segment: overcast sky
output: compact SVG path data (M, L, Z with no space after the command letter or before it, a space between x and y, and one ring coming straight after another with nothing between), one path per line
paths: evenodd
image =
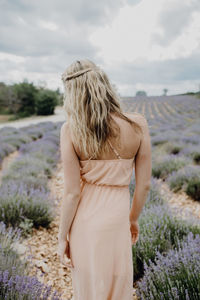
M176 94L191 91L198 91L200 87L200 0L101 0L97 1L91 0L0 0L0 81L11 83L20 82L26 78L37 85L45 81L48 87L54 89L59 88L63 91L61 79L61 74L74 60L88 58L104 69L112 82L117 86L120 96L134 96L138 90L145 90L148 95L161 95L164 87L169 90L168 94Z

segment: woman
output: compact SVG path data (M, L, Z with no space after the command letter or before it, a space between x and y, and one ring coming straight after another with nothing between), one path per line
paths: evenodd
M81 60L71 64L62 75L65 90L64 97L64 108L67 114L67 121L62 125L60 133L60 145L64 174L64 189L58 238L58 252L61 262L71 268L73 291L74 289L74 300L132 300L133 273L132 250L132 245L137 242L139 235L138 219L144 205L150 187L151 173L151 144L147 121L142 114L134 113L123 113L120 104L120 100L104 71L89 60ZM130 203L129 185L134 166L136 183L131 210ZM70 262L65 261L65 254Z

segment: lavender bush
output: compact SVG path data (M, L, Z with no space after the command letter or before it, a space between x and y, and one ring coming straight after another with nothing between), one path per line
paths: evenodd
M4 158L5 157L11 153L14 152L16 148L13 146L2 142L0 145L0 165L1 165Z
M196 178L190 181L187 186L185 190L186 194L193 198L195 200L200 201L200 178L198 178L200 177Z
M2 179L3 183L9 180L21 179L29 177L33 177L44 178L48 179L47 175L51 174L51 170L50 165L45 162L33 157L32 156L27 154L27 155L20 156L16 158L16 159L4 173L3 171L3 175Z
M151 140L152 146L156 146L164 144L170 142L168 141L178 142L180 138L179 135L168 127L166 128L164 127L162 131L162 128L158 131L162 133L160 133L152 137L151 136ZM163 130L164 131L164 135L162 132Z
M33 188L27 190L26 185L22 182L17 184L13 181L8 181L7 183L0 187L0 221L2 221L8 226L10 225L14 227L18 226L23 228L25 221L27 224L27 219L32 221L32 226L38 228L39 226L48 227L50 223L54 218L53 209L53 200L52 196L43 189L38 190Z
M30 143L25 145L21 145L20 152L22 155L26 154L47 163L48 164L52 167L55 168L60 155L58 150L59 144L59 129L57 129L52 132L45 134L43 138L35 142Z
M172 172L170 176L167 179L170 189L176 192L180 190L184 191L189 195L196 200L200 200L200 166L194 165L188 165L177 171Z
M145 206L145 207L149 207L152 204L164 204L164 199L160 192L160 185L157 179L152 177L151 180L150 190L149 190L146 201ZM134 191L135 189L135 178L133 177L129 186L130 198L130 203L132 203Z
M177 247L168 251L167 254L160 254L158 250L154 262L150 260L148 264L144 263L144 276L140 282L138 282L137 296L142 300L161 300L165 299L174 300L174 299L181 300L198 300L200 296L200 235L195 235L191 232L189 232L185 240L178 243Z
M55 124L51 122L41 122L39 123L34 125L34 124L21 128L17 129L14 127L5 126L4 128L0 129L0 164L1 164L4 157L18 149L24 144L30 143L32 140L34 141L43 137L45 133L47 133L57 129L60 127L61 122Z
M0 273L0 294L2 298L0 299L12 300L16 299L25 300L36 300L41 299L48 300L46 299L53 300L57 300L61 299L61 294L56 291L53 291L51 285L46 285L42 283L34 276L31 277L27 276L19 276L21 275L10 276L9 272L7 270L3 272L1 270Z
M15 243L20 243L21 239L21 230L18 228L13 229L12 227L6 229L6 225L2 222L0 222L0 298L12 300L17 299L50 299L55 300L61 299L57 291L52 291L52 286L45 285L40 282L35 276L29 277L28 274L31 264L28 257L22 260L19 255L16 251L14 247Z
M191 162L192 161L188 158L186 158L181 156L170 154L172 155L165 155L157 157L157 160L153 159L152 164L152 175L157 178L159 178L166 179L168 175L172 173L174 171L176 171L183 167Z
M200 234L200 222L195 224L193 220L188 219L187 221L176 217L167 204L159 204L155 203L148 206L145 205L139 219L140 232L140 236L138 242L132 248L133 257L134 273L134 278L135 280L139 278L143 275L144 269L144 262L148 263L149 259L154 261L158 250L161 253L167 252L177 246L179 240L183 240L186 235L191 231L195 234Z
M196 134L191 135L191 134L187 136L183 135L185 136L183 136L182 141L187 144L199 145L200 143L200 139L199 135L194 135Z
M3 174L2 180L2 184L0 187L0 220L4 221L7 226L19 226L23 231L25 235L31 232L32 226L37 228L40 226L48 227L54 216L53 212L54 204L54 199L50 194L48 184L48 180L52 175L54 171L60 155L59 150L59 139L60 125L50 123L44 125L45 130L41 139L25 144L20 147L20 155Z
M181 152L185 145L183 144L185 143L170 141L164 145L163 148L164 150L165 148L166 153L171 154L177 154Z
M200 164L200 146L199 144L197 145L188 145L183 148L180 152L180 154L185 155L187 157L191 157L193 159L194 163L199 164Z
M28 266L28 260L21 260L20 256L15 250L13 246L15 243L20 242L21 234L21 230L18 228L13 229L12 227L6 228L6 225L2 222L0 222L0 269L2 272L7 270L10 274L14 275L19 274L17 275L22 275L26 274L26 269Z
M163 144L168 142L168 137L166 137L162 135L163 136L156 135L154 136L152 136L151 139L152 146L162 145Z

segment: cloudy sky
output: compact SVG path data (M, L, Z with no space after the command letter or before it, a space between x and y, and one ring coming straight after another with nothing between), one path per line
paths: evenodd
M164 87L168 89L168 94L176 94L191 91L198 91L200 87L200 0L103 0L99 1L89 0L0 0L0 80L10 84L27 79L37 85L46 83L47 87L54 89L59 88L63 91L61 79L61 74L74 60L88 58L104 69L108 75L112 83L116 85L121 96L134 96L138 90L145 90L148 95L161 95Z

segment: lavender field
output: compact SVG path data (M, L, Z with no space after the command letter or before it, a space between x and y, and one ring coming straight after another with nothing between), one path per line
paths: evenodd
M139 299L181 299L194 299L196 300L200 298L200 262L199 258L200 252L200 99L193 96L177 96L171 97L164 96L160 97L143 97L125 98L122 104L125 111L136 112L142 113L148 121L152 144L152 183L148 198L142 213L139 219L140 229L140 237L138 242L133 248L134 280L137 284L136 294ZM165 194L161 193L161 189L162 183L167 184L172 192L178 196L181 192L198 210L196 214L184 219L179 216L178 211L173 211ZM133 176L130 188L130 194L133 195L135 183Z
M142 113L148 121L152 144L152 182L147 201L139 219L140 235L138 242L132 247L134 270L133 286L136 292L132 299L165 299L196 300L200 298L200 171L200 99L193 96L179 96L141 97L122 98L122 106L124 111ZM66 270L61 273L57 272L53 279L49 271L44 271L47 281L53 283L48 285L42 284L39 278L30 276L30 262L19 254L14 246L28 239L30 244L33 236L33 244L37 241L37 251L48 253L49 247L46 239L46 245L40 243L41 235L45 231L49 240L54 233L51 229L51 223L57 228L58 209L55 204L61 197L57 194L53 198L49 188L49 183L62 175L62 168L58 173L57 166L60 161L59 142L60 127L62 122L53 123L48 121L17 129L13 127L0 129L0 165L11 152L17 151L17 156L3 172L0 189L0 299L41 299L72 299L73 292L70 285L65 284L65 289L70 291L67 298L56 291L55 287L60 290L59 283L64 275L70 276L70 271ZM167 185L175 197L181 194L194 206L199 208L199 217L182 218L172 209L166 196L162 191L162 184ZM135 186L134 173L130 185L130 196L132 197ZM63 181L58 183L60 192L63 188ZM60 268L54 261L54 268Z
M125 98L122 104L125 111L136 112L142 113L148 121L152 144L152 152L153 166L152 175L156 178L161 178L169 183L171 189L175 191L183 190L195 200L200 201L200 188L199 184L200 172L200 99L193 96L161 96L159 97L143 97Z
M32 233L33 228L37 229L41 227L48 228L50 224L55 218L54 210L55 200L50 194L48 182L54 173L57 162L59 158L59 139L60 123L45 122L18 129L7 127L0 130L0 138L2 142L0 148L1 160L12 151L18 151L17 157L11 163L7 169L2 171L2 181L0 187L0 287L0 299L50 299L60 299L58 292L52 289L51 285L43 285L36 276L28 276L32 266L30 257L21 258L17 250L16 245L19 247L23 240Z

